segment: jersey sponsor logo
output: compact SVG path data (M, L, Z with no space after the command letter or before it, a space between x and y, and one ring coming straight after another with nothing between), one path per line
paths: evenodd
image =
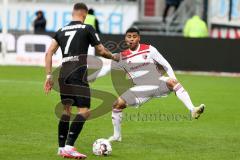
M62 63L68 62L71 61L79 61L79 56L69 56L71 57L66 57L62 58Z
M129 58L131 58L135 56L147 53L151 52L149 51L143 51L139 52L135 54L124 57L121 59L125 60Z
M136 66L130 67L130 70L135 70L148 65L151 63L149 62L144 62L146 63L142 63Z

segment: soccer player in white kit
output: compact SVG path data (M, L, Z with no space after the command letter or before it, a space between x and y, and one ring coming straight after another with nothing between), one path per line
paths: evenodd
M125 39L128 49L114 56L119 60L117 64L127 73L130 79L132 79L134 86L125 92L115 101L113 105L112 116L112 121L114 130L114 134L108 139L111 141L121 141L122 138L121 133L122 111L127 106L138 106L146 102L152 98L157 97L165 96L174 91L179 100L181 100L190 112L193 118L198 119L203 112L206 105L202 104L198 107L195 107L192 102L188 93L178 81L176 77L172 68L165 58L160 54L156 48L150 45L140 44L140 35L139 31L135 28L131 28L126 31ZM167 73L168 77L163 76L161 72L162 69Z

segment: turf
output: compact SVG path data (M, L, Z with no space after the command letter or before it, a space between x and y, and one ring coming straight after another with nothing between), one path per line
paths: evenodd
M234 160L240 160L240 129L239 125L240 119L240 100L239 96L240 90L240 78L201 76L177 75L179 79L191 95L192 100L196 104L205 103L207 107L205 114L198 120L190 120L188 116L188 112L180 101L173 94L166 98L154 99L137 109L131 108L125 110L123 124L123 141L120 143L112 143L113 151L112 156L106 157L97 157L92 154L92 144L96 139L110 136L112 132L112 127L110 113L91 121L87 122L81 135L76 143L76 147L82 152L88 155L88 159L92 160L101 159L114 160L121 159L130 160L134 159L143 160L221 160L229 159ZM52 160L63 159L56 155L57 147L57 128L58 120L54 113L55 106L59 101L58 93L54 91L50 95L46 96L43 91L44 71L42 67L36 67L0 66L0 159L8 160ZM103 90L114 93L111 83L110 76L106 76L97 80L92 86L99 90ZM100 102L94 98L92 102L92 107L97 106Z

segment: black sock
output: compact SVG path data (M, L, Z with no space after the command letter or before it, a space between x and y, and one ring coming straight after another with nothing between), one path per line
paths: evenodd
M59 147L64 147L65 145L65 144L67 137L69 129L69 126L70 116L66 115L62 115L62 116L59 122L58 129L58 139Z
M86 119L82 116L83 115L78 114L77 115L73 121L70 127L69 133L67 138L66 145L74 146L74 144L80 133L82 129Z

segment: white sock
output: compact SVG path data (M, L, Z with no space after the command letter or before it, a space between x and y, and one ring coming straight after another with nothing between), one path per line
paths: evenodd
M173 89L176 93L177 96L184 104L190 111L193 111L194 110L194 106L187 91L184 89L180 83L178 83Z
M113 108L112 115L112 122L114 130L114 135L112 136L117 137L121 137L121 129L122 115L122 110L114 109Z
M68 151L68 150L72 150L74 147L69 145L65 145L64 149Z
M64 147L59 147L58 150L60 150L64 149Z
M64 148L65 147L59 147L58 150L58 154L62 153L61 152Z

